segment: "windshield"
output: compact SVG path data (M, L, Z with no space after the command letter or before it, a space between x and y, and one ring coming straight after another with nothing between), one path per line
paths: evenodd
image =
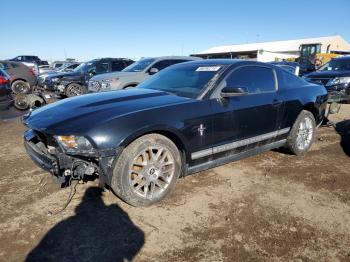
M81 64L72 71L76 72L87 72L89 69L93 67L93 62L86 62Z
M333 59L319 68L318 71L336 71L345 70L350 71L350 60L337 59Z
M320 45L318 44L314 44L312 45L303 45L300 52L302 57L306 57L310 56L315 55L315 54L320 52Z
M142 59L136 62L135 62L122 70L124 72L140 72L147 68L147 67L157 59L153 58L148 58L146 59Z
M194 98L198 97L207 86L210 81L219 71L224 66L216 65L203 66L191 64L181 64L163 70L152 77L138 86L138 88L154 89L171 93L180 96L190 98Z

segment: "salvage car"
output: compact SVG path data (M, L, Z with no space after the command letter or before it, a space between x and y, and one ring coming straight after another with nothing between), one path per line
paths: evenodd
M85 94L87 91L88 80L95 75L111 72L120 71L135 61L123 58L103 58L89 61L81 64L77 67L71 72L65 72L58 74L52 75L47 76L42 84L48 91L53 91L60 94L70 97Z
M120 72L116 72L98 75L91 78L88 86L89 92L98 92L116 90L130 88L134 87L146 80L153 75L166 68L172 65L184 62L192 61L201 59L201 58L181 56L165 56L167 57L149 58L145 58L138 61L132 64L124 69Z
M101 185L109 185L117 195L126 202L135 206L148 206L161 200L170 192L179 177L204 170L268 150L280 147L288 147L295 155L303 155L309 150L315 138L316 126L323 120L326 107L327 92L323 86L311 84L283 69L272 65L254 61L209 59L177 64L163 70L135 88L117 91L96 93L63 100L36 110L25 116L23 122L28 128L24 134L24 144L28 154L39 166L50 172L63 183L68 179L80 179L98 173Z
M335 58L331 60L327 63L322 66L316 71L311 73L304 76L304 79L310 82L320 84L325 86L328 92L330 97L333 96L340 96L340 102L350 102L350 56L343 56L345 57Z
M45 87L45 81L48 76L54 77L54 75L59 76L63 73L70 72L71 72L82 63L74 62L76 63L68 63L64 64L56 69L52 69L40 74L37 78L38 78L38 82L37 84L41 87Z
M20 62L9 61L7 60L2 60L4 61L0 61L0 68L4 69L10 76L11 78L11 86L12 90L15 94L24 93L29 93L32 88L36 84L37 80L35 72L33 68L30 68Z

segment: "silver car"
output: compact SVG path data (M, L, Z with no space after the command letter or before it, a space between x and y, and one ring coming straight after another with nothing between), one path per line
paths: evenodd
M132 64L124 69L120 72L108 73L95 76L90 79L88 86L89 92L97 92L110 91L129 88L134 87L146 80L154 74L169 66L179 63L191 61L195 60L199 60L202 58L183 56L165 56L167 57L149 58L145 58L138 61Z

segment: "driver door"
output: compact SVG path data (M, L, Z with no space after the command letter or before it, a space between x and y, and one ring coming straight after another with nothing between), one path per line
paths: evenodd
M214 145L213 152L215 155L215 147L220 148L216 151L225 151L225 145L244 140L241 144L245 146L244 150L255 146L260 143L268 143L273 141L274 137L270 134L278 129L282 114L283 106L282 98L278 91L277 79L275 71L271 68L258 65L252 65L236 68L224 79L213 94L212 105L212 109L216 117L213 119L212 144ZM242 88L246 93L224 98L220 96L220 92L225 86Z

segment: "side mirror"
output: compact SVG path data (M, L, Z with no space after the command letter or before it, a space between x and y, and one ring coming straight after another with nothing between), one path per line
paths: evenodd
M149 74L152 75L153 75L159 72L159 69L155 68L151 68L149 71Z
M221 95L222 97L226 97L239 96L246 95L246 88L242 87L234 87L226 86L228 87L224 87L221 91Z

